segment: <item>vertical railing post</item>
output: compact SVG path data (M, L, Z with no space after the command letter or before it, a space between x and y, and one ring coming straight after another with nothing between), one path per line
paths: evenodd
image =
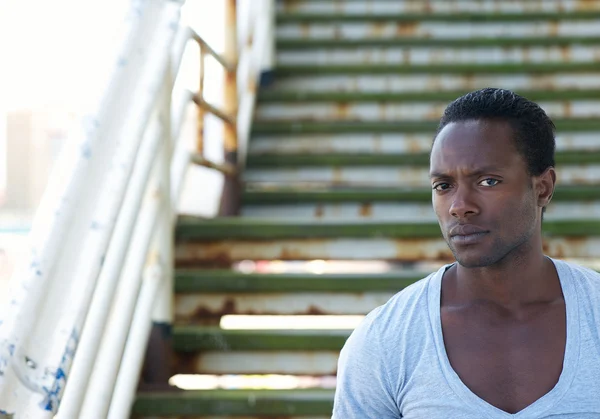
M226 113L235 117L236 124L224 123L224 144L225 162L238 166L237 110L238 112L237 77L238 49L237 40L237 0L225 0L225 22L226 26L224 58L231 64L230 68L226 69L224 92L224 108ZM239 212L239 196L241 191L239 175L226 177L221 203L221 207L220 211L221 215L237 215Z

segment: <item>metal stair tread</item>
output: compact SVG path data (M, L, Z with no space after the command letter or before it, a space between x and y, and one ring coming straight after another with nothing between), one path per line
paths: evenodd
M320 415L327 416L331 414L333 404L334 390L324 389L298 389L294 390L211 390L168 392L150 392L138 393L132 411L134 416L145 415L150 418L159 415L220 415L233 416L264 415L281 417L288 416L291 410L296 415Z
M471 63L459 64L424 64L420 65L414 64L410 65L402 64L355 64L333 65L316 65L312 64L298 65L276 65L274 72L276 78L281 77L312 74L316 75L357 74L475 74L479 73L488 74L521 74L528 73L543 74L594 71L600 71L600 64L596 62L579 62L550 61L546 62L524 63L506 63L496 64L492 63L480 64Z
M212 219L207 219L191 216L180 216L176 228L176 237L179 242L192 241L209 241L223 239L233 239L237 240L250 239L269 240L299 238L303 239L316 238L404 238L408 239L433 238L441 238L439 225L435 222L404 222L406 223L383 221L330 221L287 219L275 219L269 220L258 218L232 217L223 217ZM596 236L600 235L600 220L585 219L563 220L545 221L543 225L543 231L546 236L566 236L573 237Z
M224 293L228 292L239 293L272 293L295 292L364 292L387 291L395 292L425 277L428 273L413 271L394 271L379 273L341 274L283 273L272 273L268 274L258 273L244 273L237 271L223 269L219 270L178 269L175 273L175 292L180 294L189 293Z
M265 154L248 156L247 165L248 169L259 168L281 168L325 166L329 167L352 166L418 166L423 167L429 165L429 153L375 154L355 153L330 153L328 154ZM577 150L575 151L560 151L555 154L556 163L560 165L578 164L593 164L600 163L600 151ZM600 120L598 125L600 129Z
M446 102L451 101L470 91L466 89L462 90L450 90L391 92L387 91L352 91L348 92L338 91L310 91L271 89L267 88L260 91L258 98L259 103L280 102L397 102ZM600 99L600 89L570 89L568 90L514 90L520 95L534 101L556 101L590 99Z
M435 120L371 121L353 121L337 119L338 120L304 121L282 120L260 120L253 123L252 134L282 134L305 133L336 133L340 132L359 133L403 132L408 133L428 132L432 134L436 131L439 121ZM600 130L600 118L570 118L566 119L554 119L558 131L583 131Z
M280 37L276 42L278 52L293 50L319 50L332 48L341 49L350 49L360 47L467 47L495 46L510 47L535 46L558 46L579 45L591 45L600 44L600 37L594 36L563 36L549 37L532 36L528 37L502 37L450 38L401 37L389 38L384 38L336 39L326 37L309 39Z
M173 327L173 346L176 351L187 352L193 352L201 350L223 350L227 351L268 350L340 350L352 330L332 330L328 329L320 330L227 330L216 327L194 326L177 326Z
M339 22L343 23L356 22L381 22L385 21L400 22L521 22L552 20L591 20L600 18L600 11L583 11L561 12L554 11L546 12L539 12L485 12L437 13L333 13L315 13L281 12L276 13L276 21L278 25L289 23L330 23Z
M431 189L427 187L419 188L353 188L303 189L288 187L262 189L250 187L243 192L242 202L246 205L308 203L369 202L418 202L427 203L431 201ZM553 202L575 200L579 201L600 199L600 189L596 186L578 185L562 186L558 185L552 198Z

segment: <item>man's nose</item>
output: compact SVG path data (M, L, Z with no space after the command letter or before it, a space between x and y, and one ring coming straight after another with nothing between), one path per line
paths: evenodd
M465 187L458 187L453 195L453 199L449 211L450 215L457 218L464 218L469 216L478 214L480 210L476 203L474 199L473 192L469 188Z

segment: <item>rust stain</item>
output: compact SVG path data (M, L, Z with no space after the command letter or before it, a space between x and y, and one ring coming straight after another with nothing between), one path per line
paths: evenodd
M332 183L336 185L339 185L343 183L343 173L342 169L338 167L334 167L333 169L332 178Z
M335 106L335 114L336 118L343 119L347 119L349 118L350 110L350 104L347 102L337 102Z
M556 20L551 20L548 22L549 26L549 31L548 35L553 36L557 36L559 33L560 25L558 21Z
M575 9L578 10L587 11L598 10L597 4L597 0L577 0L575 5Z
M318 218L322 218L324 214L324 206L320 204L316 206L315 211L315 217Z
M416 153L425 151L429 150L430 145L428 142L426 146L423 143L422 139L419 138L412 135L408 136L407 137L407 147L408 151L412 153Z
M282 2L284 6L284 11L289 12L293 11L297 11L299 9L303 2L300 0L287 0L284 2Z
M564 114L563 117L571 117L572 115L572 101L569 100L563 103L563 110Z
M359 213L361 217L371 217L373 212L372 205L371 203L365 203L361 205L360 204Z
M468 89L475 89L476 84L475 75L472 73L466 73L464 77L464 81L466 85L465 87Z
M300 25L301 37L304 38L309 38L310 36L310 24L306 23L301 23Z
M571 49L569 45L562 45L564 46L560 46L560 51L561 59L564 61L570 61L571 59Z
M418 26L418 22L398 22L396 25L396 35L402 37L414 36L416 34Z
M387 106L385 102L380 102L378 106L379 115L380 119L384 120L387 119Z
M369 36L374 37L382 37L384 33L386 23L384 22L375 22L370 25L369 32Z

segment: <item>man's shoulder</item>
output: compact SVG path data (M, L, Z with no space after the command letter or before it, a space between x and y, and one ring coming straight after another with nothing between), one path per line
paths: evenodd
M563 260L553 259L556 267L559 273L566 276L572 280L576 280L577 282L584 283L593 287L597 287L600 291L600 273L590 267L585 266L575 263Z
M415 282L393 295L386 303L370 312L365 319L365 323L369 324L371 330L386 331L397 331L404 325L408 325L418 317L422 318L428 316L428 295L431 283L439 273L441 271L437 271Z

